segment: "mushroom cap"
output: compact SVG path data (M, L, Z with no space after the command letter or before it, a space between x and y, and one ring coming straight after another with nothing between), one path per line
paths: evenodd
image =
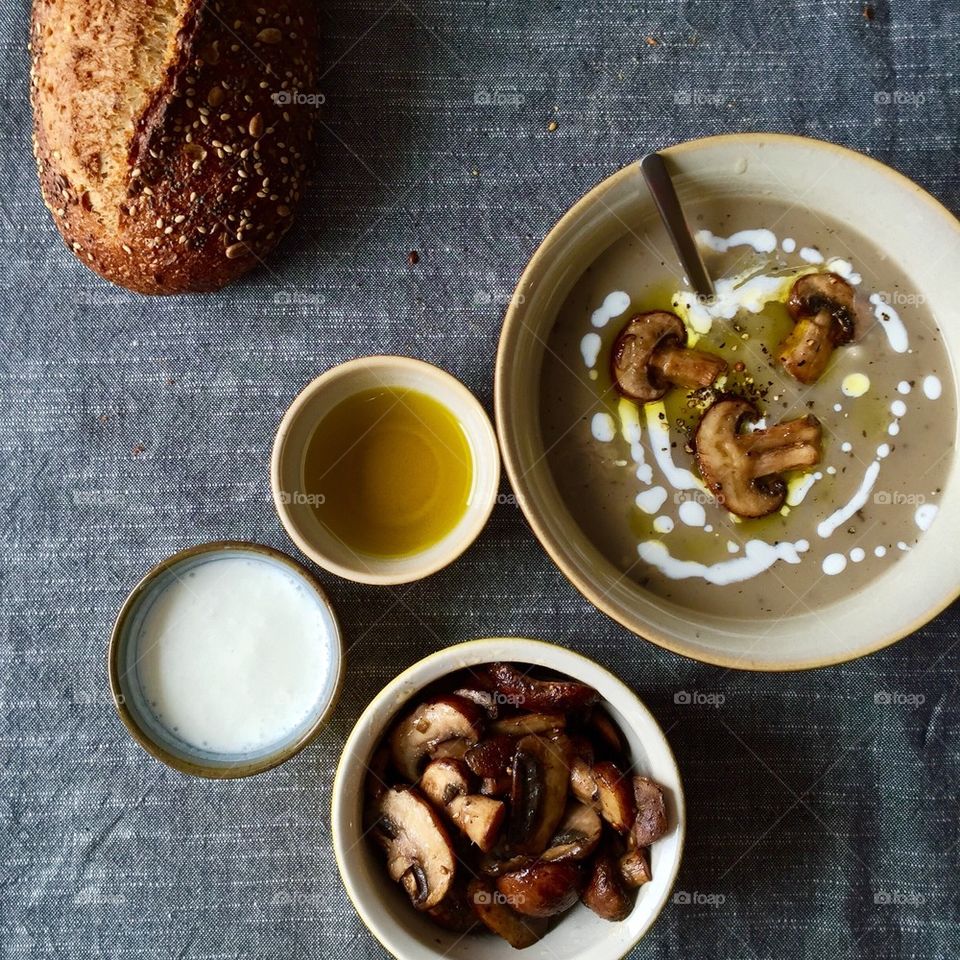
M508 702L533 713L557 713L582 708L595 702L599 695L594 688L575 680L558 678L538 679L527 674L510 663L496 662L488 665L487 672L490 681L497 693Z
M508 873L497 878L496 885L501 894L506 897L514 910L527 916L538 917L549 917L566 911L576 903L582 883L582 876L579 866L572 862L536 862L513 873Z
M820 424L815 418L810 416L751 434L740 435L739 430L743 423L760 419L760 412L751 402L739 397L727 397L716 401L701 418L694 437L697 463L702 477L710 493L729 511L743 518L759 518L779 510L786 498L787 488L781 472L819 463Z
M524 949L534 944L547 933L547 919L522 915L513 909L499 897L493 883L485 876L470 881L468 888L468 895L477 916L489 930L506 940L514 949Z
M685 346L687 341L687 331L681 319L674 314L664 311L653 311L635 315L623 329L614 344L611 356L611 373L616 389L624 396L644 403L659 400L665 395L670 385L651 365L652 356L659 345L671 340L681 347Z
M608 843L596 856L593 862L588 880L581 895L582 902L603 919L615 922L625 920L632 910L635 898L627 888L620 871L619 862L612 845Z
M796 321L803 317L812 317L825 310L829 313L832 321L829 334L834 345L849 343L855 336L858 310L853 287L843 278L832 272L806 274L797 279L792 288L786 305L791 317Z

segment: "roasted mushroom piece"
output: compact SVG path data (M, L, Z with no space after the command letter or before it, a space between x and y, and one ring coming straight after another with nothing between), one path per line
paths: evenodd
M780 346L778 360L790 375L802 383L809 384L817 381L825 370L835 346L848 343L855 337L857 321L857 306L853 286L836 274L828 272L810 274L800 277L793 286L786 306L796 324L792 332Z
M564 736L553 739L530 734L518 742L512 765L511 809L508 836L511 849L516 853L538 856L546 849L565 812L568 793L570 744Z
M636 816L631 829L632 842L639 847L648 847L667 832L668 826L663 790L658 784L646 777L636 776L633 779L633 790L636 809Z
M582 803L594 809L599 809L599 802L598 787L593 773L592 762L577 755L570 763L570 789L574 796Z
M619 833L626 833L635 822L635 802L632 782L630 776L622 772L613 761L600 761L591 766L578 756L570 763L570 790L580 802L598 813Z
M636 811L631 778L610 761L601 761L594 765L592 772L597 789L596 795L599 812L608 823L618 832L626 833L634 823Z
M414 787L400 786L386 790L380 799L375 833L387 855L387 866L390 877L403 886L415 908L425 911L437 906L447 894L454 880L456 865L454 850L446 830L432 807Z
M628 842L628 852L621 857L618 864L621 877L628 887L637 888L650 881L652 876L648 857L644 849L633 846L632 836Z
M499 800L479 794L470 794L457 798L447 805L446 809L455 825L482 851L486 852L492 849L500 833L506 814L506 806Z
M602 822L597 812L587 805L572 800L568 806L563 818L550 842L548 849L541 855L540 860L547 861L581 860L591 855L601 840Z
M614 343L611 359L611 372L616 389L626 397L645 403L661 399L672 385L690 388L710 386L728 367L723 359L712 354L686 347L687 333L682 320L674 314L664 311L653 311L636 315L626 325Z
M485 878L476 878L468 886L468 897L478 918L492 932L503 938L515 949L523 949L532 945L542 938L547 931L548 923L546 919L522 915L511 908L489 880Z
M512 785L512 762L516 750L517 738L506 735L496 735L482 740L470 748L464 756L464 760L471 771L483 780L481 792L489 795L508 796Z
M421 704L397 725L391 736L391 754L394 765L404 778L413 783L419 778L421 764L428 754L444 743L455 740L463 740L470 744L477 743L482 733L484 716L480 706L466 699L452 695L433 699Z
M571 680L551 679L542 680L530 676L511 664L499 662L490 664L487 671L490 680L497 692L506 702L531 712L554 714L589 706L597 700L598 692L588 685Z
M741 433L741 426L760 419L760 413L752 403L744 399L730 397L717 400L701 418L694 437L697 465L708 490L726 510L742 518L759 518L780 510L786 498L787 488L782 473L816 465L821 459L821 426L816 417L809 415L764 429Z
M597 854L593 861L591 871L585 887L581 895L582 902L600 917L610 921L623 921L630 913L634 903L634 899L627 887L626 881L621 873L618 859L613 850L611 844L607 844Z
M421 790L435 805L443 810L458 829L483 852L489 852L493 847L499 835L506 813L505 805L501 801L471 792L470 771L462 761L451 758L432 760L426 768L419 784Z
M439 758L431 761L425 769L419 783L420 790L437 806L445 807L457 799L470 794L470 771L463 762L455 758Z
M581 885L581 874L579 866L572 862L559 862L551 863L537 862L514 873L505 874L497 878L495 886L514 910L527 916L548 917L564 912L576 903Z

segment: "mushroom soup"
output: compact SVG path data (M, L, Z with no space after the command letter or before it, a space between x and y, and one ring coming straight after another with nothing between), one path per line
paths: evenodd
M720 202L692 206L689 213L711 275L716 279L716 298L702 302L685 286L660 225L625 235L601 254L574 285L552 330L541 379L541 422L548 463L566 505L592 542L622 572L665 599L719 615L742 613L744 601L766 616L782 616L841 600L896 562L935 520L942 485L952 464L956 414L953 375L935 320L905 276L853 230L805 212L758 200L732 208Z

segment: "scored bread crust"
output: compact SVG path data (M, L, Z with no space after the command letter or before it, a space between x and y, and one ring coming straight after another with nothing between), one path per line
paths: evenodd
M316 107L316 0L273 0L264 6L241 0L34 0L31 34L31 96L34 112L34 149L43 197L65 242L80 260L109 280L135 291L157 294L212 291L227 284L262 261L290 226L309 169Z

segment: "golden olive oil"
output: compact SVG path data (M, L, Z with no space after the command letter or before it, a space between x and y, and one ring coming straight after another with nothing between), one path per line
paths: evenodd
M319 424L307 447L304 464L303 487L320 521L339 539L356 552L382 557L398 557L417 553L437 543L455 527L468 508L474 474L473 453L460 422L446 407L426 394L406 388L384 387L360 392L340 402Z

